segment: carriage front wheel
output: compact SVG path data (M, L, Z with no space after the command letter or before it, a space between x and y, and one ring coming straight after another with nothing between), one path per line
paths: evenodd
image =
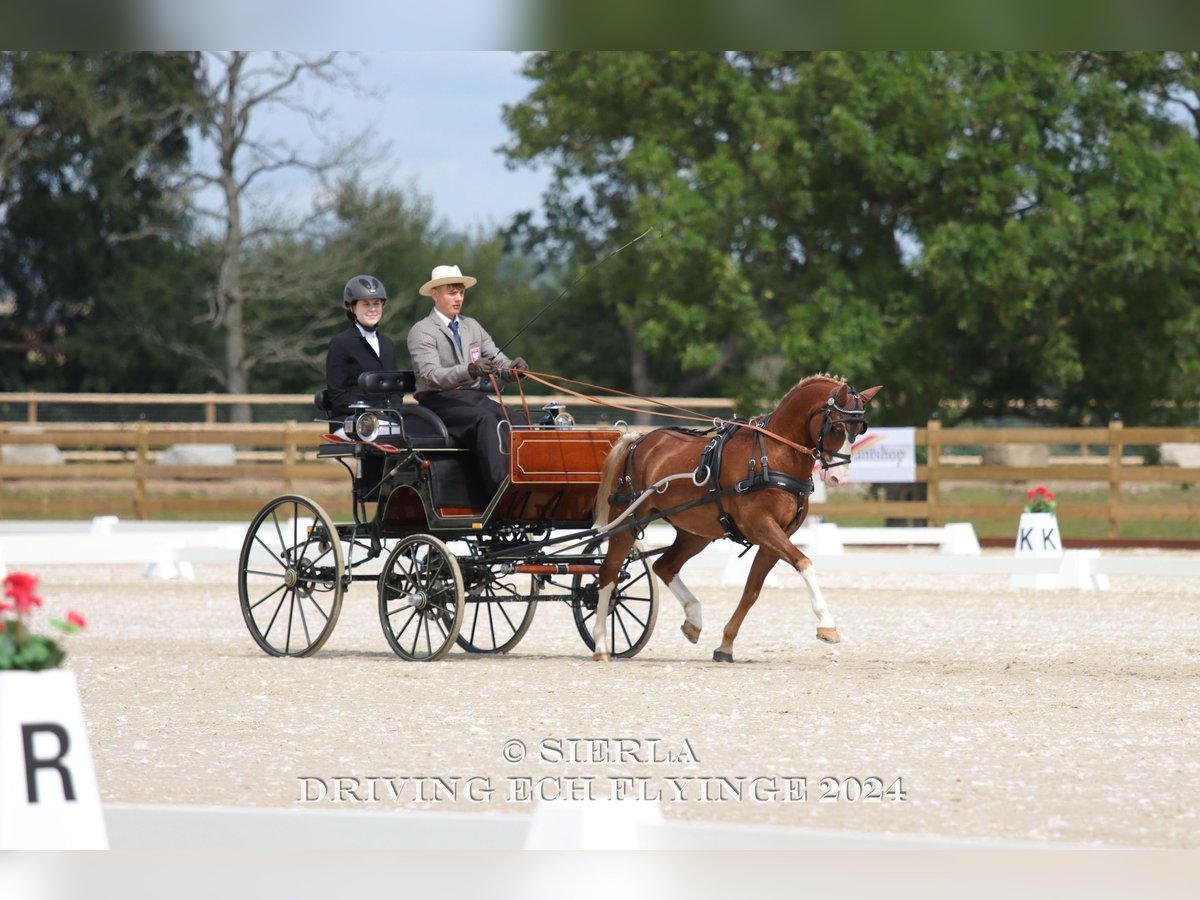
M635 542L620 569L610 602L607 624L611 654L614 658L629 658L641 651L649 640L655 626L658 609L658 586L649 561L640 542ZM572 581L572 612L578 632L589 649L595 651L595 643L592 634L598 603L598 575L576 575ZM586 547L585 552L598 554L602 558L602 542L593 542Z
M461 570L454 555L443 541L428 535L411 535L397 543L388 558L379 577L379 615L385 637L395 653L406 660L431 661L443 658L453 646L462 626L464 606L464 591Z
M250 522L239 558L239 591L242 613L252 637L265 652L274 656L308 656L318 651L332 633L342 606L344 561L339 534L326 512L311 499L287 494L268 502Z

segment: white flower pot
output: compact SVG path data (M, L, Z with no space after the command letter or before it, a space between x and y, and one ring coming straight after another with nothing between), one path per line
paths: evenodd
M1026 512L1020 516L1015 545L1015 553L1016 557L1037 558L1061 558L1063 554L1062 542L1055 513L1046 512L1037 513ZM1041 589L1052 589L1057 586L1058 578L1057 572L1023 573L1018 572L1011 576L1010 587L1029 587Z
M36 672L0 670L0 850L35 849L107 849L108 843L96 780L74 673L63 668Z

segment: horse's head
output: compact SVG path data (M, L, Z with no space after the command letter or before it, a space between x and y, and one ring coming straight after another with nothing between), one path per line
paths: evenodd
M808 436L811 442L813 457L821 462L820 475L823 482L836 487L848 481L852 445L858 437L867 431L866 405L883 386L879 385L857 392L848 383L840 382L832 389L827 398L812 408L809 414Z

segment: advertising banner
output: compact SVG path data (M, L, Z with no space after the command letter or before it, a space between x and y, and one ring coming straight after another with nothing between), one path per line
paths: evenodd
M849 481L855 483L911 483L916 481L915 427L872 427L853 444Z

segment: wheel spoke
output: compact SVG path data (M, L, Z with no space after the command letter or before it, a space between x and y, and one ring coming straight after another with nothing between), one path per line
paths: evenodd
M276 587L253 604L248 607L252 610L255 609L259 605L269 599L274 595L281 590L286 590L286 585L281 582L279 586Z
M306 644L311 643L311 639L308 626L307 619L305 612L303 599L298 590L296 593L297 598L296 603L297 609L300 615L300 621L304 632Z
M286 561L279 556L274 549L267 545L265 541L255 532L254 538L280 566L281 568L286 570L287 566ZM285 548L281 539L280 546L281 550ZM274 574L272 573L254 573L257 574Z
M288 593L286 588L284 594L281 596L279 601L263 634L264 638L268 636L273 627L276 620L283 606L284 602L287 598Z
M277 579L281 577L280 573L272 572L266 572L258 570L246 569L244 574L255 575Z
M290 654L292 630L293 618L296 600L296 593L294 587L288 591L289 602L288 603L287 626L285 632L285 638L284 651L285 655Z
M278 507L271 511L271 516L275 529L277 535L279 539L279 546L281 549L285 548L289 545L283 536L281 524L278 517Z

